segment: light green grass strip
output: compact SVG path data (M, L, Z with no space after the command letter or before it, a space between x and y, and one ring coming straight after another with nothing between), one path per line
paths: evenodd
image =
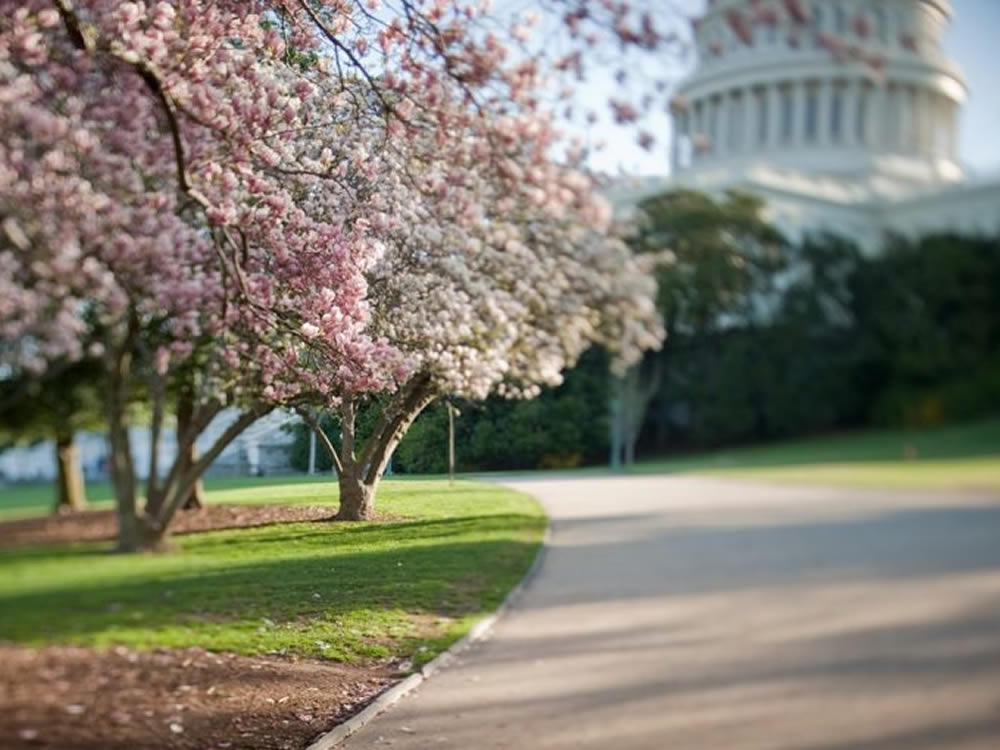
M831 485L941 489L995 489L1000 487L1000 419L990 419L970 423L915 430L884 430L842 434L790 442L764 444L723 451L640 462L633 470L638 473L691 473L778 482Z
M379 509L408 519L400 522L346 524L302 523L189 535L177 538L180 550L170 555L121 556L109 554L104 544L0 550L0 639L34 645L66 643L100 646L119 644L140 648L193 646L251 654L275 652L352 662L391 657L413 657L416 664L427 661L465 633L475 620L496 608L529 567L542 537L545 521L539 505L531 497L495 485L391 480L382 484ZM328 483L287 481L229 490L231 502L335 502L336 489Z
M983 458L979 459L949 459L922 461L836 463L786 466L705 470L699 473L709 476L793 484L940 490L1000 490L1000 458Z

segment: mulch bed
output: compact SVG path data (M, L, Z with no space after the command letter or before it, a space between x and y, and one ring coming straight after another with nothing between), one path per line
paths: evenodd
M109 650L56 646L36 649L0 644L0 749L13 750L47 748L73 750L280 750L305 748L318 737L365 707L372 699L403 676L395 664L359 666L310 661L210 653L198 648L138 651L116 646ZM116 523L114 511L85 511L80 513L0 522L0 546L47 544L115 539ZM179 512L171 528L174 534L330 519L335 510L329 506L209 505L199 510ZM378 520L401 520L386 514Z
M119 647L104 651L73 647L26 648L0 645L0 747L9 750L63 749L68 750L241 750L300 750L359 710L402 676L393 665L366 667L206 652L200 649L137 651Z
M22 519L0 522L0 546L70 543L70 542L114 540L117 530L115 512L110 510L95 510L68 514ZM282 523L317 521L330 519L337 510L331 506L305 505L286 506L278 505L208 505L198 510L178 512L171 526L173 535L213 530L251 527Z

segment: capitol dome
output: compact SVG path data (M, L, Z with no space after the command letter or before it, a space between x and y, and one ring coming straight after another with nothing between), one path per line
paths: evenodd
M1000 183L968 180L957 157L958 118L968 92L962 72L943 53L941 42L953 12L950 0L713 0L692 31L699 64L678 88L672 103L674 134L671 150L671 183L713 192L730 187L746 188L765 197L771 219L790 234L829 228L854 237L865 247L876 247L886 231L913 233L935 230L988 231L1000 230Z

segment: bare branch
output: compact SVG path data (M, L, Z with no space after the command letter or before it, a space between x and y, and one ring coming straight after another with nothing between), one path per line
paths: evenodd
M300 407L295 410L323 443L327 450L330 456L339 477L343 472L343 465L335 446L321 427L317 418L306 407Z
M197 480L229 444L234 440L254 422L275 408L271 405L257 404L241 414L220 436L206 453L199 458L178 481L171 492L164 488L164 502L156 516L156 522L160 528L164 528L169 524L170 520L186 499Z

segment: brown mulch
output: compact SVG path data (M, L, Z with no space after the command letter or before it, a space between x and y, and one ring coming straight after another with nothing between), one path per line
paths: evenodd
M336 511L334 507L313 505L227 505L208 505L198 510L178 512L171 526L171 533L175 535L188 533L286 523L316 521L330 519ZM0 522L0 546L68 543L68 542L114 540L117 529L115 514L113 510L94 510L73 513Z
M364 667L284 659L208 653L200 649L135 651L120 647L105 651L74 647L27 648L0 645L0 747L9 750L63 749L68 750L250 750L300 750L359 710L401 677L393 666Z

